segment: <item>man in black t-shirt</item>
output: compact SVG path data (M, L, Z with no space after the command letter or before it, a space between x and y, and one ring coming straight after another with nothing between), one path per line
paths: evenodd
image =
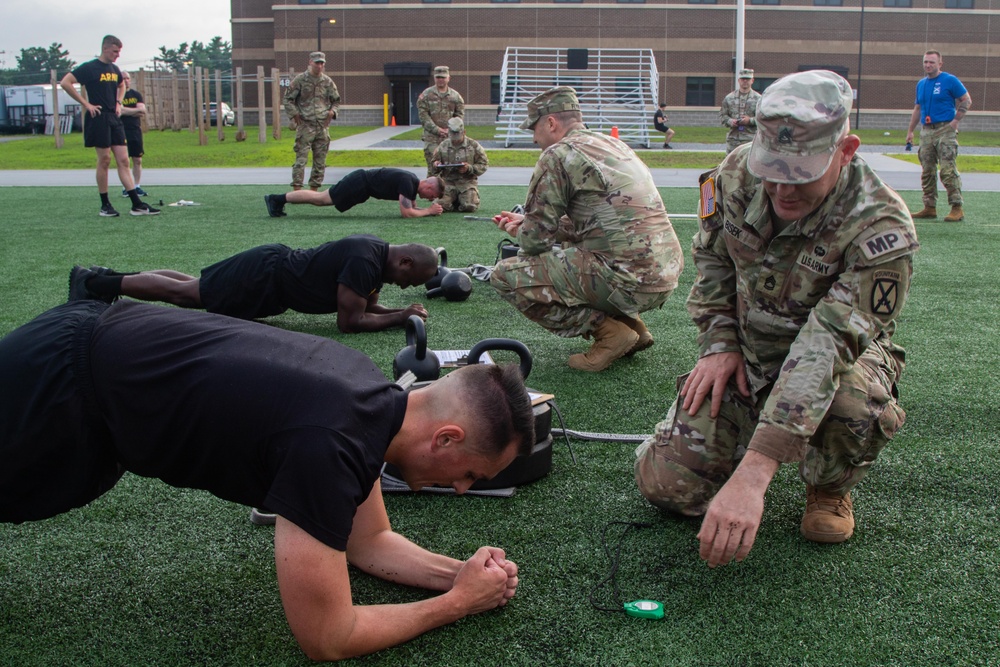
M139 199L129 168L125 134L121 119L122 100L126 90L120 71L114 63L119 57L123 42L113 35L106 35L102 42L101 57L82 64L64 76L60 83L61 87L75 100L82 105L84 112L84 142L86 147L94 147L97 155L96 179L102 204L99 214L103 217L119 217L118 213L111 204L108 195L108 172L113 152L119 177L132 203L131 215L157 215L160 211L147 205ZM75 88L78 83L86 89L87 99Z
M290 309L298 312L322 314L336 312L338 327L344 333L382 330L394 326L402 326L411 314L426 319L428 313L422 304L416 303L401 309L386 308L378 303L380 290L386 282L405 288L423 284L436 273L438 259L434 249L422 244L391 245L376 236L354 235L313 248L294 250L280 243L255 247L202 269L200 279L173 270L158 270L132 274L122 274L103 267L88 269L78 266L70 272L70 300L91 298L111 302L121 295L148 301L160 301L188 308L204 308L210 312L243 319L254 319L276 315Z
M142 125L142 119L145 115L146 108L142 94L131 87L131 74L123 69L121 73L126 89L125 95L122 100L121 119L125 134L128 155L131 160L131 167L136 193L140 197L148 195L141 187L142 159L144 152ZM128 197L128 191L123 188L122 197Z
M310 658L330 660L375 652L471 614L502 606L517 592L517 567L500 548L482 547L465 562L427 551L391 530L378 481L383 461L396 466L413 489L438 483L464 493L476 480L495 476L534 444L534 421L530 400L517 367L479 364L464 367L425 387L407 392L389 381L366 356L335 341L217 315L125 301L113 305L89 300L70 302L46 312L0 341L0 522L39 521L87 504L111 489L126 471L179 487L205 490L224 500L265 508L277 514L274 542L278 584L288 624ZM440 596L411 603L369 607L352 603L348 563L374 576L442 592Z
M424 209L415 206L416 197L432 200L439 198L444 192L444 183L439 177L431 177L421 180L409 171L395 168L355 169L327 191L298 190L285 194L265 195L264 199L270 217L282 217L287 215L284 210L285 204L310 204L316 206L335 206L341 213L371 198L399 202L400 212L403 218L434 216L443 213L441 205L435 203Z

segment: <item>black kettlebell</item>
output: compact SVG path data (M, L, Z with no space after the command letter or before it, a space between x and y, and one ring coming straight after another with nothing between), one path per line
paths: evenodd
M407 345L395 357L393 363L393 378L398 380L407 370L413 372L417 381L432 381L438 379L440 372L440 362L436 354L431 350L427 350L426 335L423 319L416 315L411 315L407 320L405 327Z
M447 266L447 253L445 247L440 247L436 249L436 251L439 257L439 265L436 273L432 278L425 283L425 288L428 290L434 289L440 287L443 279L446 275L450 273L450 269Z
M444 275L439 286L429 290L426 294L426 298L435 298L439 296L443 296L449 301L464 301L471 295L473 287L471 278L465 273L458 271L450 271Z
M495 350L503 350L515 352L519 358L519 369L523 379L527 379L530 373L533 362L532 356L526 345L517 340L502 338L489 338L476 343L469 351L467 364L471 365L479 363L481 357L484 352Z

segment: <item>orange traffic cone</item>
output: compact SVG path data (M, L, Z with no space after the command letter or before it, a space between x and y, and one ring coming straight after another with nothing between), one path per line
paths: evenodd
M392 116L391 119L391 126L393 127L397 126L395 116Z
M619 131L617 126L612 126L611 129L610 136L614 138L619 138Z

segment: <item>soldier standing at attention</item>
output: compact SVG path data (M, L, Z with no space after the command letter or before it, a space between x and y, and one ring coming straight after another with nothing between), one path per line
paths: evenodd
M946 190L952 211L943 219L947 222L958 222L964 218L961 178L956 165L958 150L957 134L959 122L971 107L971 96L958 78L942 70L943 59L938 51L931 50L924 53L923 64L926 76L916 85L916 99L909 126L906 141L912 143L915 127L921 122L919 154L922 170L923 209L912 216L918 219L936 219L938 165L940 161L940 179Z
M527 106L527 118L519 127L531 131L542 152L530 181L524 215L506 211L494 217L497 226L516 238L521 249L518 254L495 265L490 282L500 295L530 319L558 336L594 338L589 351L569 356L568 365L574 369L592 372L603 371L619 358L648 348L655 342L639 314L662 305L676 287L683 265L683 253L648 168L626 144L615 138L586 129L574 88L556 87L532 99Z
M325 54L318 51L311 53L308 69L294 78L284 96L284 107L296 130L295 152L296 157L292 170L292 190L300 190L303 186L305 168L310 150L313 156L313 161L308 188L316 192L323 183L330 140L328 129L330 122L338 117L340 97L336 85L325 73Z
M144 152L143 135L141 123L146 111L143 95L131 87L131 77L129 71L122 71L122 76L126 89L122 102L121 119L125 133L128 155L131 160L131 167L136 193L140 197L148 195L141 187L142 159ZM128 197L128 191L123 188L122 197Z
M703 516L699 555L711 567L747 557L762 520L765 493L781 463L797 462L806 493L806 509L799 529L805 540L835 544L851 538L855 525L850 492L861 480L906 418L897 400L897 384L904 365L904 352L891 338L908 292L917 237L905 204L856 153L861 141L848 133L853 91L847 81L831 71L807 71L786 76L766 88L757 111L758 131L752 144L732 151L716 169L701 176L700 224L691 249L698 273L686 305L699 332L700 357L691 373L678 379L679 395L652 437L636 450L635 476L640 490L654 505L683 516Z
M755 116L761 95L751 88L755 72L751 69L740 69L738 77L738 89L730 93L725 97L719 113L721 124L728 129L726 142L727 152L731 152L738 146L752 141L757 130Z
M485 151L478 142L466 136L462 118L451 118L448 122L448 139L439 144L432 157L432 161L436 174L440 176L444 183L444 193L437 201L445 211L457 210L463 212L475 212L479 206L478 176L482 175L488 168L488 159Z
M450 71L447 66L439 66L434 69L435 85L424 90L418 98L417 104L419 120L423 128L424 155L428 170L427 176L434 176L433 155L436 148L448 135L448 119L453 118L464 118L464 100L460 94L449 87Z

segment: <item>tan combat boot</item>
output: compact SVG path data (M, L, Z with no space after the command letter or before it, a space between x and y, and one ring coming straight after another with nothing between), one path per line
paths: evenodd
M953 205L949 214L943 218L945 222L956 222L960 221L964 219L964 213L962 205Z
M911 213L911 217L914 219L936 219L937 217L936 208L932 207L924 206L923 209L916 213Z
M598 372L607 368L617 359L623 356L631 350L639 339L639 335L632 330L629 326L607 315L591 333L594 341L590 349L586 353L570 355L568 364L571 368L591 372Z
M841 543L850 538L853 534L855 524L850 493L841 496L818 489L807 484L807 507L800 526L801 534L808 540L821 543Z
M655 341L652 335L640 317L633 318L623 315L619 315L614 318L630 327L639 336L638 340L626 354L626 356L631 356L640 351L647 349L653 345Z

